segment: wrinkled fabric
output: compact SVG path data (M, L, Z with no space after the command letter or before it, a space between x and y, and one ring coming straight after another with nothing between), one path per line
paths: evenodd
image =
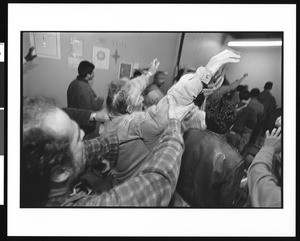
M241 180L243 175L244 163L240 154L228 144L222 136L207 130L191 129L184 133L185 149L182 158L182 162L176 191L193 207L229 207L233 206L233 202Z

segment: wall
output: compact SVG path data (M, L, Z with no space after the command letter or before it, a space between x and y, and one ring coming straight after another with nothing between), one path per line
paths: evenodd
M269 81L273 81L273 88L271 92L275 97L278 107L282 106L281 102L282 98L281 92L282 86L281 78L282 72L281 62L282 58L281 51L281 47L234 47L234 49L242 53L242 60L237 64L228 64L227 77L231 82L243 76L244 73L248 73L248 77L241 83L249 85L249 90L255 87L260 89L262 92L265 82ZM184 67L189 67L196 68L200 66L205 66L211 57L226 48L228 41L233 40L225 34L219 33L186 33L182 51L180 65ZM251 40L257 40L256 38Z
M68 57L71 57L72 48L71 43L71 38L74 37L83 41L83 58L92 62L93 46L97 46L110 49L110 55L114 55L116 48L120 57L115 65L115 59L110 57L108 70L99 69L95 69L95 75L93 87L96 93L100 96L106 98L108 85L110 81L117 78L119 69L119 62L122 61L132 63L139 63L140 67L147 67L152 60L157 57L161 63L158 69L169 72L165 89L169 87L173 78L174 69L178 52L181 33L80 33L62 32L60 36L61 59L58 60L54 59L39 57L35 58L34 61L25 66L23 70L23 96L40 94L53 97L57 100L60 106L67 106L67 98L66 94L68 85L77 75L77 68L68 66ZM30 41L29 32L23 33L23 56L26 55L30 46Z

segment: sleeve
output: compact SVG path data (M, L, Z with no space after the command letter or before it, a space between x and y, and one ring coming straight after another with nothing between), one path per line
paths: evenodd
M274 148L263 146L257 154L248 170L248 183L249 193L251 198L251 202L253 207L281 207L281 187L277 185L277 180L271 171L272 169L272 161L274 154Z
M95 124L95 123L88 121L90 120L90 116L92 112L93 111L80 109L70 108L62 108L69 116L69 117L77 122L79 126L90 126Z
M136 176L107 192L97 195L86 196L85 199L75 204L79 206L82 204L92 206L167 206L169 203L176 186L181 162L181 157L183 150L183 141L180 128L180 122L174 119L169 121L168 126L161 137L158 144L148 158L146 164L136 175Z
M118 156L119 144L117 136L114 134L110 134L105 137L106 138L101 137L97 137L93 139L84 141L84 154L88 165L97 169L98 170L103 171L103 169L108 170L112 169L116 164L118 159Z
M141 95L142 93L150 83L150 75L148 74L143 74L139 76L137 76L137 77L130 80L131 85L133 85L135 90L136 90L138 95Z
M202 82L207 83L209 82L212 76L212 75L211 71L204 67L199 67L196 72L195 74L187 74L181 77L179 81L168 90L167 94L173 96L177 103L182 106L186 106L192 103L193 101L198 95L201 91L203 87L203 86Z
M104 98L100 97L97 97L95 101L95 110L98 111L102 109L104 101Z

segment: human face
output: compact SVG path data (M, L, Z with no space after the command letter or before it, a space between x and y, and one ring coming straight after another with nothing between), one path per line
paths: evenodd
M65 112L58 108L57 110L50 114L46 119L44 125L49 128L53 131L58 135L62 137L67 137L69 140L71 152L73 155L73 165L76 172L71 174L77 175L83 171L85 167L85 162L86 162L84 154L84 147L83 143L84 131L80 129L77 123L69 118L69 117Z
M93 79L95 75L93 70L91 74L87 74L86 79L88 81L94 80Z

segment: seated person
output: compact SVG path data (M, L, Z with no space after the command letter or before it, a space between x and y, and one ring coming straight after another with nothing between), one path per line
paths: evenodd
M249 195L251 199L251 205L254 207L283 207L281 202L282 198L282 179L281 172L282 168L281 157L281 122L277 121L278 129L274 128L271 133L267 130L265 140L263 146L257 154L251 164L249 168L247 173L248 181Z
M81 174L85 170L87 165L92 165L99 168L103 173L107 173L116 163L118 152L118 137L114 135L82 142L83 132L75 122L70 119L67 114L57 107L53 100L42 97L25 97L23 103L23 139L21 169L21 207L70 206L168 206L176 185L183 149L183 142L180 127L180 122L191 108L178 106L174 101L168 99L169 107L167 114L169 120L166 128L160 138L159 144L155 148L139 171L125 183L109 191L104 191L100 194L95 193L87 186L77 181Z
M168 109L168 104L167 100L168 96L174 100L179 106L194 106L193 116L195 114L200 116L199 111L193 101L201 91L204 91L203 87L203 83L208 85L212 76L216 73L217 69L224 64L229 62L236 63L240 61L240 54L226 49L213 57L205 67L199 67L196 72L184 75L178 83L171 87L166 95L157 104L152 106L145 111L141 111L143 107L143 99L141 95L144 90L149 83L149 77L157 70L158 64L156 60L152 62L147 75L144 74L130 81L122 84L121 81L110 86L107 101L107 106L111 120L106 124L104 135L112 132L117 133L120 144L119 148L120 153L118 163L116 167L112 172L116 185L122 182L132 175L137 168L141 165L156 144L161 134L164 130L168 122L168 118L166 114ZM209 85L213 89L222 83L219 82Z
M216 101L214 106L208 106L206 118L207 130L203 130L192 128L188 130L184 133L184 137L185 149L182 158L182 162L178 181L176 191L191 207L233 207L236 194L241 180L243 176L244 164L242 157L236 150L229 145L222 134L227 132L234 121L235 117L235 109L232 103L222 98L223 101Z

